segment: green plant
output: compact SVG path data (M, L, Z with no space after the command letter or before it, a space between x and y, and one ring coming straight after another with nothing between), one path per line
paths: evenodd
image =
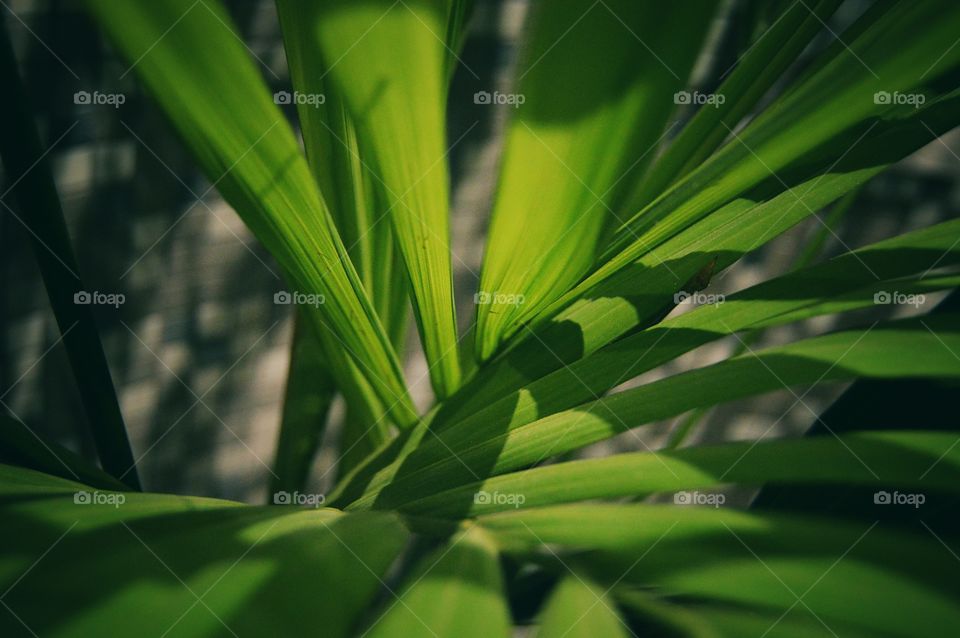
M718 273L809 217L842 210L865 181L959 124L960 6L950 1L877 2L813 58L796 63L842 2L747 3L741 19L757 27L734 68L712 94L689 93L685 86L717 7L711 2L535 2L513 101L470 347L458 347L449 256L445 108L470 3L453 0L277 0L306 155L215 0L88 1L93 14L148 88L202 168L282 267L293 290L322 295L326 303L300 307L272 491L275 501L300 500L331 398L338 391L348 404L339 483L321 508L256 507L209 499L138 492L129 472L131 455L99 357L75 359L77 374L102 400L87 403L104 471L35 435L10 418L2 426L4 449L22 467L0 466L3 635L351 635L506 636L514 625L539 625L539 635L794 636L944 636L959 622L955 524L941 513L960 488L956 417L916 408L911 419L893 423L869 406L883 395L946 407L960 377L960 332L953 297L923 316L858 326L754 352L751 337L766 328L873 307L877 299L954 290L960 280L960 219L922 228L818 262L814 252L795 270L674 317L666 314ZM564 456L644 424L777 389L858 379L806 438L689 446L678 435L669 449L570 461ZM409 299L439 401L425 416L415 412L398 364ZM724 361L611 394L621 383L731 334L745 345ZM30 170L43 158L22 99L8 100L2 149L5 166ZM24 210L43 220L40 232L70 250L47 168L13 190ZM720 506L725 484L762 488L750 507L681 507L644 500L658 494ZM43 273L61 326L71 325L63 295L84 289L50 263ZM677 102L702 105L674 137L666 123ZM17 72L7 45L5 79L15 88Z

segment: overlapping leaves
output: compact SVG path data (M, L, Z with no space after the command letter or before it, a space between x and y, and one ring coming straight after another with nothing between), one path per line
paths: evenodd
M864 378L908 379L956 385L960 377L960 321L954 311L892 321L853 322L843 329L753 351L746 340L738 356L609 395L614 388L706 343L756 330L873 307L877 294L934 295L960 284L960 226L956 220L929 226L747 288L714 305L666 319L680 292L696 292L723 270L959 123L957 85L959 9L951 2L877 2L798 70L793 64L837 8L838 1L788 3L715 91L726 101L702 108L675 138L665 122L699 52L713 4L667 7L645 2L535 3L516 89L527 98L510 123L480 291L520 293L530 305L478 309L478 375L461 385L451 281L444 111L468 3L436 0L279 2L294 90L328 98L320 105L298 104L307 161L220 8L213 1L92 2L95 14L154 94L204 168L297 285L328 295L324 309L304 316L290 390L280 458L286 485L303 485L325 407L305 401L321 384L327 400L337 386L363 427L344 440L364 449L321 511L266 509L201 499L104 491L96 504L82 501L94 487L0 465L0 506L10 558L2 563L8 626L64 635L102 632L140 611L131 628L208 636L234 626L293 635L320 621L330 635L509 635L512 624L538 625L541 635L852 635L941 636L960 621L952 549L956 528L939 534L915 512L887 525L859 516L609 502L739 486L814 485L876 489L879 495L899 489L946 506L956 501L960 461L955 428L899 427L776 441L754 440L570 461L569 455L600 441L685 412L775 391L788 391L803 405L799 387ZM421 419L413 413L394 354L409 293L439 403ZM117 486L81 461L18 433L4 438L20 463L110 489ZM388 418L404 430L362 434ZM42 613L48 600L60 601L60 614ZM107 589L84 589L89 574ZM302 613L321 598L321 615ZM201 45L217 56L193 57ZM111 547L105 559L90 546ZM777 86L789 69L795 81Z

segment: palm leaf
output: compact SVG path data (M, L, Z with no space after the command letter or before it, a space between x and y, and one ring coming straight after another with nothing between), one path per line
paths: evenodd
M271 486L271 494L281 491L293 491L303 489L315 454L326 426L327 414L336 392L336 385L326 366L319 341L309 326L304 325L304 319L298 316L295 325L295 331L291 347L291 356L276 455L273 465L274 479Z
M497 562L497 548L479 528L473 528L460 533L421 560L419 566L410 572L405 587L365 633L371 636L428 636L505 637L510 635L509 618L503 595L502 577Z
M659 595L682 604L696 618L700 602L735 604L726 611L747 618L766 613L774 614L765 630L776 629L776 618L799 606L803 620L821 618L830 627L840 629L848 625L867 635L933 636L956 620L960 611L950 597L956 588L953 565L943 562L947 552L936 541L914 533L886 530L874 525L795 516L753 514L724 509L642 505L580 504L508 512L480 518L481 525L511 554L538 555L545 545L566 548L559 559L569 566L592 575L598 582L616 584L620 590L655 585ZM924 613L922 622L900 612L903 604Z
M637 211L676 180L690 172L714 152L771 87L796 60L798 56L822 28L823 24L842 2L836 0L825 0L810 6L799 3L789 5L738 61L734 69L713 94L722 97L721 103L707 104L699 108L696 114L671 143L665 153L642 179L628 206Z
M598 268L543 314L550 315L680 231L772 176L781 188L790 186L777 174L806 153L816 157L818 148L839 137L839 147L830 147L833 154L842 158L851 141L841 135L867 119L907 111L903 106L890 106L875 97L879 92L898 93L922 92L916 68L929 69L924 75L924 85L929 85L960 61L960 53L950 49L960 14L954 8L933 3L923 5L894 3L890 10L826 63L766 111L700 167L675 184L618 229L613 241L598 261ZM903 41L906 47L893 53L886 42ZM860 73L864 64L873 72L869 74ZM843 82L850 77L858 78L856 82ZM818 207L807 205L811 213Z
M625 637L633 633L618 616L614 602L608 598L605 591L589 580L574 574L565 578L556 586L542 614L539 635L545 638L568 636L572 638L598 636Z
M756 485L764 483L874 485L880 488L890 484L923 490L953 490L960 477L960 450L955 450L956 434L913 431L897 432L868 432L841 436L824 436L795 441L749 442L691 448L661 453L627 453L601 458L560 463L504 475L420 500L405 506L405 510L437 517L462 515L465 502L470 504L469 515L473 516L515 508L514 504L506 502L477 502L473 496L478 493L524 495L524 507L535 507L562 503L717 487L725 483Z
M444 135L447 50L444 38L453 2L433 0L411 4L381 1L360 4L335 0L311 4L279 2L286 23L294 28L294 40L323 79L325 89L343 106L356 125L361 157L385 193L394 234L406 264L417 319L434 389L441 399L456 389L460 380L449 243L448 192Z
M456 0L278 1L306 160L219 4L166 0L142 5L91 0L95 15L156 97L204 169L301 291L326 294L327 303L298 319L277 459L274 501L310 502L316 509L264 508L202 498L112 491L114 480L16 422L0 430L3 458L63 477L0 465L0 540L9 551L0 565L0 632L66 635L121 633L216 635L226 633L355 635L649 635L710 637L752 635L943 636L960 622L951 511L956 501L960 458L948 400L960 381L960 334L954 294L931 313L919 299L909 318L874 307L891 295L934 295L960 285L960 221L937 223L817 262L835 221L869 179L958 125L959 8L948 2L875 2L856 18L838 1L733 3L707 33L715 5L698 1L676 9L650 2L534 3L514 85L525 101L511 114L478 300L502 294L524 303L479 306L474 361L460 369L451 280L445 122L449 86L458 70L470 2ZM803 436L769 441L759 430L744 440L598 456L596 444L658 421L773 392L788 392L803 406L799 388L852 382L852 389ZM674 310L728 268L810 217L822 224L788 272L682 313ZM409 292L438 401L418 419L404 386L398 360ZM348 414L337 444L340 477L330 494L302 494L334 390L344 396ZM622 390L620 386L719 339L741 344L730 357ZM817 318L841 328L754 351L759 332ZM698 110L680 131L666 123L684 90L697 88L725 98ZM870 392L890 394L868 410L861 403Z
M872 306L877 292L895 290L905 294L919 294L956 286L956 276L924 277L931 262L947 267L955 265L960 257L957 240L960 223L949 222L899 236L838 257L829 262L770 280L731 296L718 306L705 306L635 334L555 372L511 390L501 378L501 396L486 398L486 405L467 403L465 408L454 404L423 421L412 436L418 444L428 430L432 433L419 445L407 445L408 454L402 454L374 477L364 475L367 492L374 492L393 479L401 465L407 473L448 457L451 449L461 449L494 435L594 399L615 386L706 343L742 330L767 328L816 316ZM918 281L908 278L912 273L923 273Z
M834 333L748 354L670 377L534 421L512 429L467 434L461 441L446 441L446 447L454 454L397 476L381 494L375 489L354 503L350 508L389 507L436 491L436 485L451 486L516 469L600 441L643 424L673 417L693 409L808 383L819 383L861 377L957 377L960 366L951 351L960 349L953 316L910 320L860 330Z
M218 500L150 494L98 492L88 486L0 465L0 506L5 521L0 536L7 553L0 569L0 581L13 584L5 593L4 604L17 614L4 616L5 633L23 630L17 619L37 634L85 635L150 632L159 635L202 635L244 633L298 632L309 615L322 614L325 635L346 636L374 595L385 572L399 552L408 534L392 515L348 516L326 509L312 511L290 508L255 508ZM338 593L318 601L313 586ZM90 574L98 574L98 587L90 587ZM91 549L109 548L107 555Z
M595 4L588 10L576 3L534 3L524 61L520 63L518 93L524 99L510 125L481 280L478 310L476 351L482 360L491 357L501 338L572 285L592 264L605 222L621 223L616 217L625 191L653 156L650 150L659 141L673 104L662 97L674 94L688 75L697 50L689 44L701 42L715 7L706 1L676 6L618 0ZM500 302L500 298L523 299L523 303ZM663 23L676 25L679 31L662 29Z
M176 126L208 176L281 265L301 293L322 295L324 302L310 317L319 332L329 331L357 365L399 424L409 424L415 417L393 349L351 263L291 131L237 37L224 10L212 1L167 0L156 3L114 3L90 0L93 13ZM215 48L216 57L197 52Z

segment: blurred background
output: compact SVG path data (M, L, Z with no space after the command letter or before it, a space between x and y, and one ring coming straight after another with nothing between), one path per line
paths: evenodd
M162 115L75 0L1 0L0 12L13 40L43 141L48 147L82 277L90 290L123 294L126 302L117 308L96 305L95 312L145 488L152 491L200 494L262 503L276 440L292 335L292 307L273 304L273 293L284 288L277 266L197 169ZM503 133L511 108L473 104L475 91L508 90L528 3L524 0L478 0L461 60L471 71L454 77L449 109L448 139L451 144L453 262L461 328L470 325ZM93 443L84 436L84 416L23 221L0 208L0 400L30 428L94 459ZM960 136L954 131L892 168L864 188L840 223L829 231L812 218L717 277L708 292L728 293L789 270L805 246L824 237L824 257L956 215L960 207ZM842 387L805 393L787 391L725 406L697 419L690 441L803 432ZM227 0L226 5L272 91L291 88L273 0ZM718 18L689 87L709 90L737 58L734 43L746 36L736 18L744 1L718 1ZM661 445L684 418L635 431L585 451L589 454ZM739 342L730 339L697 350L631 384L710 363L736 350ZM413 329L405 369L418 405L425 408L433 400ZM834 327L829 319L771 331L754 348ZM76 91L124 94L125 102L118 106L74 103ZM327 489L335 457L321 450L312 479L316 490ZM829 27L838 34L868 2L848 2ZM335 437L343 409L336 403L327 437ZM807 54L821 49L831 37L828 30ZM16 177L2 173L4 191ZM673 119L685 120L691 113L680 109Z

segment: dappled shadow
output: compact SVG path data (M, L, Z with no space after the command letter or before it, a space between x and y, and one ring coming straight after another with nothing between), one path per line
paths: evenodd
M265 251L253 241L248 252L214 221L219 234L193 222L211 217L205 209L189 214L170 237L164 238L118 287L118 276L175 222L193 196L118 122L121 118L198 194L207 187L161 117L136 91L132 74L117 87L129 92L130 100L118 113L73 109L72 94L77 87L64 68L37 41L24 34L28 80L48 144L82 113L81 123L53 153L81 151L94 140L110 139L90 162L97 191L92 199L65 188L64 196L71 204L70 221L83 273L93 289L121 288L129 301L119 312L97 311L108 354L138 452L164 437L144 461L149 487L177 492L212 493L244 497L261 482L265 471L203 406L197 406L170 430L195 400L119 322L128 323L195 392L201 393L276 320L287 316L268 302L278 282L258 262L258 257L273 265ZM549 325L495 363L444 407L437 419L436 432L488 407L496 393L509 394L500 406L512 412L517 398L511 392L592 352L577 321L563 319ZM63 357L54 348L13 396L28 407L23 416L41 431L89 454L92 449L75 426L83 419ZM625 300L638 324L623 329L624 334L648 324L671 307L669 295L717 255L704 253L670 263L670 270L632 266L590 297L599 300ZM42 21L29 22L90 85L105 86L127 68L117 62L93 25L82 15L56 3ZM261 368L242 361L206 401L247 441L265 428L254 412L277 403L249 389L278 387ZM22 228L4 214L4 256L28 267L7 270L4 321L15 326L48 318L45 309ZM0 370L4 391L35 361L4 357ZM26 347L22 343L41 341L37 354L56 338L35 339L34 328L10 331L8 351ZM225 441L236 450L218 478L210 469L215 444ZM248 36L256 2L227 3ZM931 178L919 185L928 196L950 180ZM281 332L268 336L261 347L282 349ZM902 225L900 211L877 223ZM467 61L487 81L486 66ZM455 170L463 145L452 151ZM785 171L784 180L795 186L793 173ZM866 228L868 220L864 214L856 223ZM858 146L844 164L857 159ZM721 256L721 263L743 254Z
M737 524L728 518L725 524L704 525L695 523L678 511L671 531L655 544L656 536L646 542L607 551L572 547L559 553L564 562L604 582L623 578L624 585L664 587L664 580L680 577L684 574L743 575L745 570L752 570L760 582L770 579L767 586L781 590L784 578L796 592L802 592L828 574L827 568L842 556L844 564L870 564L923 588L936 587L948 599L957 593L956 567L944 548L932 537L917 519L906 529L881 522L868 534L863 534L869 526L813 517L771 516L755 526ZM809 572L779 568L779 561L784 559L798 561L811 567ZM868 579L849 594L859 600L875 591ZM550 531L536 529L543 542L562 544ZM724 521L724 513L716 512L716 518ZM731 581L727 586L732 591L738 589ZM766 571L772 566L776 575Z
M727 577L727 589L739 589L734 581L750 570L779 590L783 583L779 578L787 579L798 593L823 579L838 563L871 565L922 587L937 589L948 598L957 592L956 566L946 549L929 532L917 511L909 524L895 524L884 511L884 506L874 506L878 515L865 522L822 517L812 514L765 513L754 517L726 508L662 505L620 505L595 503L551 507L545 511L510 512L488 518L492 530L503 530L519 545L531 547L534 560L556 575L562 575L575 568L603 583L659 588L668 594L667 581L677 584L685 574L701 574L709 580ZM913 463L924 463L930 458L894 445L894 451ZM869 595L871 585L866 578L851 596ZM785 559L810 567L809 571L779 567ZM583 534L583 526L605 530L597 534ZM549 551L539 549L543 544L553 548ZM833 486L822 485L824 492Z
M401 462L392 483L377 495L375 507L394 508L412 493L424 496L440 491L433 473L442 470L447 486L469 484L493 474L507 440L507 432L547 415L588 403L629 378L668 362L680 355L729 333L729 327L721 317L715 327L697 329L659 325L619 341L611 353L598 353L587 365L575 363L544 378L524 384L519 390L503 393L502 398L463 416L452 426L431 427L422 444ZM688 410L782 389L784 379L836 380L856 378L860 373L856 366L786 353L766 354L763 367L755 366L752 357L728 364L729 374L744 381L737 386L703 385L697 370L659 382L670 385L670 397L658 395L657 404L633 411L630 423L608 418L601 412L593 414L606 422L606 430L570 449L558 441L550 457L643 424L674 417ZM766 301L806 300L816 290L815 298L859 291L864 295L863 304L873 303L871 282L842 262L818 267L789 286L765 284L731 297L727 304L735 300ZM937 250L898 251L898 264L887 258L885 250L864 252L865 263L875 262L881 276L909 271L910 264L922 266L943 255ZM454 516L466 515L473 503L473 491L466 489L454 491L463 495L462 506L455 509ZM515 469L544 460L531 458L510 468ZM935 327L939 321L933 316L926 321ZM873 330L886 330L886 324Z
M45 635L80 625L109 607L116 632L159 635L177 624L179 632L223 634L221 622L239 635L267 635L293 627L307 629L320 618L331 635L347 635L380 587L380 581L408 537L396 519L366 514L339 516L329 511L234 507L139 516L130 510L139 506L130 501L116 509L107 505L74 505L61 502L62 507L75 508L80 525L54 524L41 508L19 507L4 501L2 539L9 563L4 575L4 590L48 547L54 546L5 596L5 602L35 632ZM126 595L131 591L150 592L149 609L138 597ZM0 626L17 624L5 611Z

